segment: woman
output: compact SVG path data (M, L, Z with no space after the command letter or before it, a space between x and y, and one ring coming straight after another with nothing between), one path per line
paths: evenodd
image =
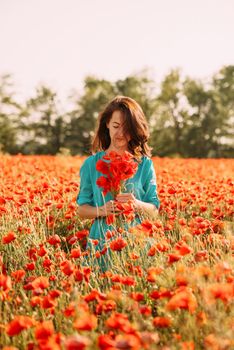
M126 151L132 153L135 159L139 162L136 174L125 182L125 193L118 194L115 200L121 203L126 203L131 200L135 208L136 213L145 212L155 213L159 207L159 200L157 194L156 178L151 156L150 148L147 143L149 136L147 121L139 104L131 98L123 96L117 96L111 101L99 115L98 122L92 145L92 155L85 160L80 170L80 190L77 199L79 216L84 219L94 219L89 236L90 240L98 240L99 244L95 246L95 250L102 250L105 245L106 239L105 235L108 230L113 230L114 226L108 226L105 219L108 215L113 214L117 215L120 213L116 206L110 193L107 193L105 197L100 189L95 182L102 174L96 170L96 162L105 155L112 151L122 154ZM132 222L130 226L140 223L140 216L136 214L136 219ZM101 266L104 271L102 258ZM88 247L91 247L89 242Z

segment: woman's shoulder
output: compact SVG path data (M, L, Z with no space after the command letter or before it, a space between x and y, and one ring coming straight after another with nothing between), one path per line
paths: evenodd
M143 167L147 167L147 166L149 167L152 163L152 159L149 157L145 155L143 155L141 159L141 164Z
M89 156L84 160L83 165L84 166L91 166L92 164L95 165L98 159L99 159L104 155L104 151L99 151L101 152L98 152Z

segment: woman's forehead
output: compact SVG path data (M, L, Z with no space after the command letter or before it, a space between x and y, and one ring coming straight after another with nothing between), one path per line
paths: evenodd
M124 122L124 116L122 112L118 110L117 110L113 112L111 117L111 121L113 122L122 123Z

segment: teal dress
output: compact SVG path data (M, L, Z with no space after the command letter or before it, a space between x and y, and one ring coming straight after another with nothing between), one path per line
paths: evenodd
M97 186L96 182L99 177L104 175L96 170L96 162L105 155L105 151L100 151L86 159L80 169L80 189L77 198L77 202L79 206L86 204L95 207L103 206L105 202L113 199L112 195L108 193L104 196L101 188ZM125 182L125 192L132 192L136 198L142 201L154 204L157 209L160 204L157 192L156 176L152 160L146 156L142 156L141 161L138 166L136 174ZM94 220L90 229L89 239L99 241L98 245L95 246L95 250L102 250L105 243L105 233L109 230L111 231L117 228L111 225L107 225L104 217L102 218L97 218ZM142 219L137 215L136 217L130 224L126 224L125 228L139 224ZM105 258L99 259L98 263L102 271L106 270ZM88 240L87 248L91 247L90 240Z

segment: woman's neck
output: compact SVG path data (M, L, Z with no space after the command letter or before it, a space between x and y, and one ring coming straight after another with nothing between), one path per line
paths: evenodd
M129 150L125 148L116 148L112 146L108 146L110 147L104 151L107 153L107 154L112 151L116 152L122 155L125 151L128 151L129 153Z

